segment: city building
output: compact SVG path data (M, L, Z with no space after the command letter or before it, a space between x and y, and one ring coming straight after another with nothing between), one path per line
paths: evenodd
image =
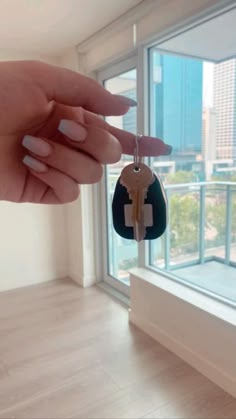
M216 111L217 126L216 131L216 143L217 159L229 159L236 160L236 59L231 59L215 65L214 72L214 94L213 105Z
M173 146L173 155L178 156L199 154L201 150L202 122L202 96L203 66L201 61L186 58L172 55L162 54L155 53L153 66L155 69L153 76L153 84L151 101L153 111L155 114L152 124L152 129L158 137L166 139L165 141Z
M210 180L212 176L214 168L214 163L216 159L216 113L215 109L211 107L203 108L202 119L202 156L205 163L205 170L206 180Z
M209 108L203 108L202 119L202 151L203 159L206 161L212 161L216 159L216 112L214 108L207 107Z
M152 83L150 91L151 115L150 127L152 135L163 138L165 142L172 145L173 149L172 155L167 160L175 160L175 170L194 171L196 174L196 180L204 180L204 160L200 158L202 151L202 106L203 64L201 61L173 55L161 54L157 52L153 55L152 74Z

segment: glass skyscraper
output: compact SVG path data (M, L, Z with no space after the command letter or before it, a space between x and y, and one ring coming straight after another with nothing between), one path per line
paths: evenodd
M215 66L214 75L214 107L216 111L217 126L216 135L217 157L219 159L232 159L236 160L236 59L231 59L218 64Z
M189 153L201 153L202 121L202 94L203 72L203 65L201 61L170 55L161 55L157 53L153 55L154 64L153 62L154 73L151 78L154 82L154 88L151 89L151 102L156 113L151 128L152 133L158 137L164 139L165 142L173 146L173 155L186 155Z

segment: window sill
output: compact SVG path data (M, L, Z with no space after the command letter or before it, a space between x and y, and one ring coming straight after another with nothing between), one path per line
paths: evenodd
M185 285L183 284L168 278L165 276L150 269L146 268L135 268L130 271L131 277L134 276L139 279L143 280L164 291L208 313L236 327L236 308L229 305L227 303L221 302L192 288L187 284Z
M150 270L141 268L134 268L130 274L131 285L130 290L130 309L129 318L132 323L159 342L226 391L236 398L236 362L235 358L236 338L236 309L190 288L176 282Z

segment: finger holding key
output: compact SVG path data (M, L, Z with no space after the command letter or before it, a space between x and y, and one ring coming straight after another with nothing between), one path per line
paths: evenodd
M111 125L106 121L98 117L98 116L91 112L83 110L80 110L79 118L86 124L96 126L108 131L120 142L122 149L122 153L133 156L136 145L136 134L129 132ZM139 153L141 157L148 156L153 156L170 155L172 151L172 146L165 143L164 140L151 136L143 135L139 142Z
M111 126L105 121L92 113L80 110L78 113L78 117L77 121L73 120L63 119L60 121L58 129L64 135L64 139L70 143L91 155L101 162L107 152L113 154L117 147L117 142L119 142L120 148L120 153L129 155L133 155L136 144L136 135L127 131ZM142 136L139 146L139 152L140 156L154 156L170 155L172 151L172 147L164 142L163 140L149 136ZM87 129L91 134L84 142L80 142L81 134L81 126ZM92 135L92 131L95 133Z

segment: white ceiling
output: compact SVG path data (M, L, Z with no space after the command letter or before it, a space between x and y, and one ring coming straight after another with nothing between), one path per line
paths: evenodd
M0 0L0 51L13 50L38 53L51 54L55 55L65 49L81 42L120 16L134 6L140 3L140 0Z
M158 45L158 48L169 52L192 56L212 61L219 62L236 56L236 6L230 10L216 17L196 26L195 27L169 39L169 40Z

